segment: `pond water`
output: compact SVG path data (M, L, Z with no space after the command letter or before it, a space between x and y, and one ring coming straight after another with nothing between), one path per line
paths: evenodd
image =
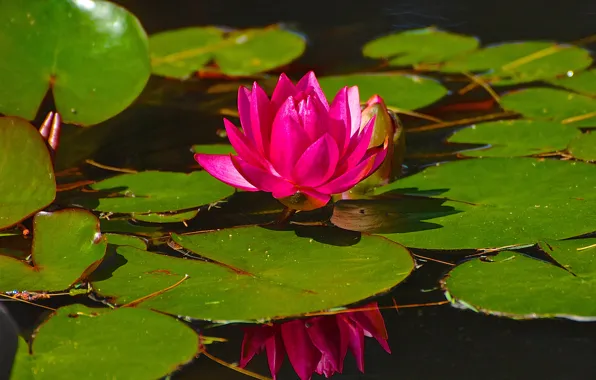
M596 324L563 319L517 320L464 310L442 303L446 299L438 284L452 267L477 251L472 249L440 251L414 247L411 252L418 256L417 264L422 266L389 293L374 299L382 306L392 354L388 354L372 339L366 339L365 374L358 371L354 359L348 354L343 373L334 379L593 379L596 372ZM284 71L295 80L313 68L318 77L365 71L376 65L362 56L362 45L387 33L433 25L452 32L476 36L484 44L522 40L576 41L596 33L596 1L565 1L551 6L537 0L489 2L466 0L442 1L382 0L365 2L347 1L335 7L320 1L306 0L298 2L260 0L251 2L220 0L154 2L150 7L142 0L117 1L138 17L149 34L187 26L218 25L236 28L259 27L281 22L306 37L306 53ZM184 83L154 77L136 105L102 125L79 133L66 128L61 148L63 156L88 157L103 165L140 170L188 171L189 167L197 168L189 149L192 144L221 143L222 113L213 110L236 109L236 92L207 93L207 89L231 83L218 77ZM442 128L422 133L407 133L406 174L411 175L434 163L462 158L454 153L467 147L482 147L476 144L458 145L445 143L444 139L467 123L456 123L452 128ZM416 111L446 120L458 120L500 111L496 105L456 110L445 106L456 104L481 104L492 98L482 91L457 96L458 83L443 82L454 95ZM229 363L239 361L243 330L237 325L210 328L207 323L195 323L196 327L208 335L229 339L228 343L208 345L209 353ZM174 374L173 379L244 379L248 377L201 356ZM190 222L190 229L201 230L238 224L237 212L212 209ZM11 301L5 304L23 331L33 329L45 311ZM266 358L262 353L246 368L269 377ZM92 166L85 166L84 176L95 180L111 176L111 172ZM414 116L400 115L407 131L429 123ZM278 375L278 379L295 379L296 375L287 360ZM276 215L267 214L247 217L252 221L269 221ZM522 251L530 255L540 255L538 248L530 247ZM47 98L41 110L53 109L52 100ZM240 197L235 207L239 210L249 205ZM394 300L400 305L421 305L392 309ZM252 81L241 79L232 83L247 85ZM177 223L174 231L183 232L186 228ZM56 308L60 301L46 303ZM595 43L583 47L595 49Z

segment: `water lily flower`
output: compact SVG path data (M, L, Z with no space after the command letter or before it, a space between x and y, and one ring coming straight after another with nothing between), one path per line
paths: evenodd
M387 153L387 142L368 148L373 133L374 117L361 129L361 113L358 87L343 87L329 104L313 72L309 72L294 85L285 74L281 75L270 99L256 81L250 90L241 86L238 93L238 107L242 132L229 120L224 119L225 128L231 144L236 149L237 155L196 154L195 159L210 174L221 181L242 190L269 192L289 208L297 210L310 210L322 207L330 200L332 194L342 193L373 173L383 161Z
M383 318L376 303L371 303L362 310L290 321L280 324L256 326L246 328L242 346L240 367L245 367L255 355L265 349L267 353L269 366L273 379L275 380L287 352L291 364L301 380L309 380L315 372L328 378L335 373L341 373L343 369L343 362L348 350L354 355L359 370L364 373L364 337L374 337L387 353L391 353L387 341L388 337Z

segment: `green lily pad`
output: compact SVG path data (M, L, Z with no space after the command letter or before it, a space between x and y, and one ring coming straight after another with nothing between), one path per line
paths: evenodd
M33 119L47 91L51 87L57 108L65 122L83 125L97 124L121 112L131 104L143 89L150 75L150 65L147 38L143 29L136 17L121 7L107 1L95 0L11 0L0 3L0 9L4 22L0 24L0 54L3 58L0 63L0 113L8 114Z
M153 72L158 75L183 79L187 78L210 62L214 60L223 74L235 76L251 75L269 70L287 64L300 56L305 48L305 41L301 36L278 27L240 30L227 33L215 27L191 27L159 33L151 36L150 41Z
M48 149L38 131L30 124L22 119L10 117L1 117L0 123L0 229L10 227L50 204L54 200L56 193L56 186L53 168Z
M107 233L103 235L107 240L108 244L119 246L129 246L141 249L147 249L147 245L145 240L136 236L112 233Z
M459 130L446 141L453 143L491 144L486 148L461 151L462 155L474 157L501 157L526 156L564 150L569 142L582 134L578 129L555 122L545 121L525 120L500 121L483 123Z
M215 202L230 195L234 192L233 188L217 180L204 171L197 171L189 174L173 172L148 171L131 174L122 174L91 185L91 189L111 192L111 196L98 199L94 209L99 211L119 213L159 213L187 209Z
M596 161L596 133L585 133L570 142L568 149L569 153L574 157L581 160L588 161Z
M455 56L476 49L479 44L478 39L474 37L451 33L431 27L405 31L381 37L367 43L363 48L363 52L364 56L372 58L383 58L390 59L389 64L393 66L402 66L413 65L423 63L438 63Z
M447 94L447 90L439 83L432 79L416 76L388 74L356 74L352 75L323 77L319 78L320 85L330 101L339 90L345 86L358 86L359 88L361 101L364 102L372 96L376 94L380 95L388 106L409 110L417 109L431 104L438 100Z
M565 76L561 78L550 80L549 83L558 86L580 93L591 96L596 96L596 69L591 69L583 72L575 73L571 76Z
M542 41L506 43L492 46L463 55L446 62L439 68L443 72L480 72L485 80L497 85L508 85L552 78L570 71L580 70L589 67L592 61L589 51L572 45L563 45Z
M29 355L27 343L21 339L12 374L13 379L139 379L154 379L161 378L173 372L181 365L193 359L199 347L199 339L192 329L171 317L144 309L122 308L117 310L90 308L80 305L71 305L59 309L36 331Z
M199 213L198 209L184 212L176 213L160 213L142 214L134 213L133 216L134 219L140 221L152 223L174 223L183 222L189 220L193 218Z
M0 291L59 291L67 289L78 282L99 265L105 253L107 243L99 231L99 221L92 213L79 209L67 209L51 213L41 212L34 217L32 256L32 265L6 256L0 256Z
M484 158L451 162L427 168L421 172L377 189L376 193L388 197L416 196L443 202L435 206L435 212L431 209L420 213L417 220L424 220L425 226L406 228L396 228L392 231L384 231L386 237L410 247L441 249L493 248L516 244L532 244L547 236L558 239L576 236L596 230L596 166L580 162L561 161L549 159L545 160L529 158ZM441 210L449 206L449 213ZM407 197L402 202L409 202Z
M236 154L235 149L229 144L204 144L199 145L193 145L191 150L195 153L214 154Z
M117 251L125 260L126 264L112 270L109 276L104 275L107 268L94 272L93 286L100 294L111 297L118 304L124 304L151 294L155 295L141 303L137 307L149 308L173 314L208 320L230 321L239 320L265 320L302 314L349 304L388 290L407 277L413 269L413 260L406 249L381 237L362 235L334 229L316 228L303 228L292 231L271 230L259 227L248 227L188 235L172 235L174 241L183 247L212 261L194 260L165 256L129 247L120 247ZM182 280L180 284L160 294L154 294L174 285Z
M501 99L501 105L504 109L521 113L524 117L538 119L558 121L568 124L575 127L596 126L596 99L586 96L562 90L547 88L531 88L523 90L507 93Z
M542 249L563 267L559 267L547 262L528 257L516 252L506 251L485 260L475 259L458 266L452 270L444 281L444 286L454 301L482 312L519 318L541 318L564 317L575 319L596 319L596 259L596 238L559 241L547 241L539 244Z

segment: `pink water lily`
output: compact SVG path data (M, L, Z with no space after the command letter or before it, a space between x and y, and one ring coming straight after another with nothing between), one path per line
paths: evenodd
M364 337L374 337L385 350L390 353L387 341L388 337L383 318L376 303L371 303L362 310L298 320L272 325L255 326L246 328L242 346L240 366L244 368L253 357L264 349L266 350L271 374L275 380L286 355L301 380L309 380L315 372L328 378L335 373L341 373L343 369L343 361L349 349L354 356L359 370L364 373Z
M313 72L309 72L295 86L285 74L281 75L270 99L256 81L251 90L241 87L238 93L238 107L242 132L230 120L224 119L225 128L231 144L236 149L237 155L196 154L195 159L210 174L221 181L242 190L269 192L288 207L300 210L309 210L325 206L332 195L344 192L374 172L384 160L387 152L387 144L369 148L369 143L373 132L374 118L362 129L359 92L357 87L344 87L338 92L333 101L329 104Z

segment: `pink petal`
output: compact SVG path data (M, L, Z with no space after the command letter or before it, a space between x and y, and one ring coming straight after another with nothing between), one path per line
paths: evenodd
M240 132L236 126L227 119L224 118L224 124L229 141L241 158L245 161L253 165L265 168L267 168L268 164L264 158L258 154L252 142L245 135Z
M303 188L298 190L305 195L309 200L310 206L309 210L320 208L324 206L328 203L331 198L330 194L324 194L317 191L313 189ZM307 211L307 208L302 210Z
M360 130L361 118L361 111L359 94L359 90L357 86L353 86L348 89L347 93L348 107L350 116L349 120L351 128L350 129L350 136L354 136Z
M248 191L258 191L259 189L252 184L240 174L232 162L232 155L224 155L202 154L199 153L194 156L195 160L211 175L221 181L231 186Z
M278 110L282 105L288 97L293 96L297 93L297 89L284 72L280 76L277 84L272 95L271 101L273 114L277 113Z
M315 141L319 138L326 132L330 131L330 121L328 112L317 97L312 96L308 96L299 102L298 107L298 111L299 119L303 128L308 136L311 142Z
M339 329L336 320L335 316L323 316L309 320L310 326L307 331L312 342L322 354L321 360L319 362L317 368L317 373L330 377L333 373L337 372L341 373L343 369L343 356L341 356L341 338Z
M342 165L342 169L346 170L353 167L359 163L367 152L374 130L376 116L373 116L367 124L359 134L352 136L349 147L345 154L344 159L342 163L346 165L345 167Z
M301 380L309 380L314 372L321 357L321 353L317 349L310 340L309 336L306 329L304 320L296 320L282 323L281 330L282 336L289 359L295 371Z
M294 185L275 175L263 169L252 165L241 159L241 158L232 156L232 162L234 167L243 177L257 189L262 191L274 193L273 196L277 198L281 198L293 195L296 191Z
M254 143L254 137L252 133L251 114L251 104L250 106L251 91L245 87L241 86L238 91L238 101L237 99L240 122L243 130L250 141Z
M310 71L300 79L296 85L296 89L303 92L308 93L312 92L315 93L327 111L329 109L329 105L325 96L315 75L313 71Z
M341 193L348 190L375 171L383 161L387 153L387 149L379 147L369 149L361 162L356 166L327 183L316 188L317 191L327 194L334 194Z
M350 113L348 101L348 88L345 87L338 91L329 108L329 115L332 122L329 127L333 129L332 134L335 138L340 148L340 153L342 156L347 149L350 137L351 130Z
M266 341L266 347L269 367L273 378L275 380L277 376L277 374L281 368L285 355L285 349L283 341L281 336L281 332L279 328L275 328L276 333Z
M304 151L302 155L298 160L294 168L292 177L294 181L298 186L311 187L315 187L327 181L334 174L339 158L339 151L336 142L330 135L326 133Z
M286 178L290 178L295 164L306 149L310 145L308 137L300 124L293 97L289 97L284 103L278 112L273 123L271 138L271 144L269 157L270 161L279 173Z
M350 350L355 357L358 369L362 372L364 372L364 337L363 333L361 329L355 325L351 323L346 323L346 326L348 326L348 338L349 336L348 345Z
M243 368L251 361L255 354L257 354L264 348L267 341L274 336L273 329L269 326L252 326L244 329L244 336L242 344L241 355L239 366Z
M247 132L247 136L252 137L255 147L263 154L269 150L271 131L271 123L274 115L271 109L271 105L269 99L263 89L254 81L250 99L250 108L251 130L250 135Z
M352 312L345 315L358 325L366 332L375 337L386 339L388 339L388 335L385 326L383 317L378 307L376 301L362 308L367 309L371 309L369 310Z

